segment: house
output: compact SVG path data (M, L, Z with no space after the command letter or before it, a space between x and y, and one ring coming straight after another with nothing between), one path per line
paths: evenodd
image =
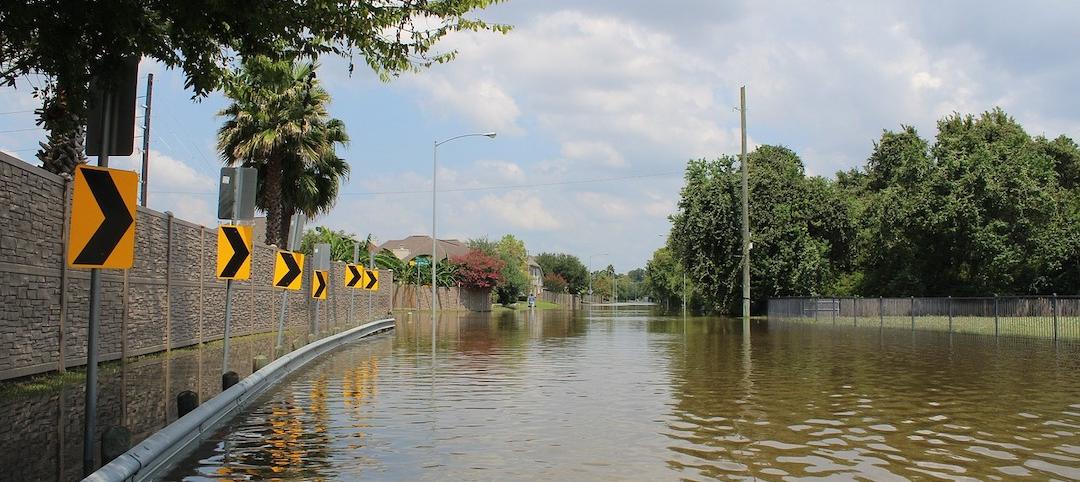
M379 251L389 250L398 258L404 261L408 261L419 256L430 257L432 250L432 240L431 236L414 235L403 239L386 241L378 247ZM439 261L467 254L470 250L464 241L453 239L438 240L436 257Z
M529 287L529 293L539 295L543 290L543 270L533 256L528 256Z

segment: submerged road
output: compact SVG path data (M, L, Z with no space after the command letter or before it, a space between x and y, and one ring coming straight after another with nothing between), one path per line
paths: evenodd
M395 332L349 346L295 374L173 468L167 479L486 480L529 479L572 480L662 480L718 478L866 478L874 480L921 478L1008 480L1022 477L1080 479L1080 346L1050 342L869 329L832 330L756 322L749 336L734 319L657 317L647 309L593 309L589 311L442 315L434 354L428 319L401 315Z

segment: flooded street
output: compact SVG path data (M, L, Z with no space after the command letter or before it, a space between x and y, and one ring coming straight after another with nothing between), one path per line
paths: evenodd
M1080 478L1080 348L1073 345L920 332L812 328L755 322L748 337L734 319L658 317L647 311L620 308L589 311L442 315L434 355L429 320L402 314L396 332L353 344L296 373L173 469L168 479L475 480L540 479L659 480L725 478L953 479Z

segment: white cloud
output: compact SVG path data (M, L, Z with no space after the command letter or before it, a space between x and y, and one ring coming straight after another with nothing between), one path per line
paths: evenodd
M489 194L484 196L474 203L472 209L492 215L506 227L519 228L529 230L552 230L560 228L560 223L556 216L546 209L540 197L521 191L511 191L501 195Z

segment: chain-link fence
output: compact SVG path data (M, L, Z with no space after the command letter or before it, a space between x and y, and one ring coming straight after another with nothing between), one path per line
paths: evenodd
M1080 341L1080 296L1053 296L1038 296L895 298L809 297L771 298L768 303L768 317L770 322L792 322L917 330L929 330L999 336L1018 336Z

